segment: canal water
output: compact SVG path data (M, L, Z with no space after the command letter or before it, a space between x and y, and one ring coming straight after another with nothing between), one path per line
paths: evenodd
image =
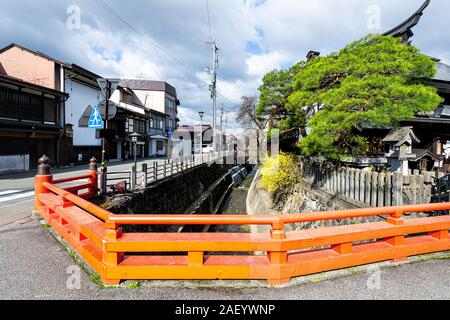
M246 206L246 200L248 192L258 168L254 168L253 170L247 177L243 182L240 187L234 188L230 194L224 202L222 209L218 214L225 215L247 215ZM225 226L219 225L221 226L211 226L210 232L219 232L242 233L250 233L250 226L234 226L236 225Z

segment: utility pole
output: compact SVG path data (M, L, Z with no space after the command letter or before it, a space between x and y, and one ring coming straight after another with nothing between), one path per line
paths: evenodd
M101 184L102 182L101 188L101 192L103 195L106 194L107 190L107 174L106 157L107 141L105 135L106 135L106 131L108 128L108 116L109 118L108 109L108 103L110 96L111 85L110 81L106 80L105 97L105 115L104 128L102 140L102 152L101 175Z
M220 151L223 151L223 125L224 109L224 105L222 102L221 106L220 123L220 141L219 145L220 147Z
M221 104L221 109L220 124L220 131L223 132L223 126L224 110L224 104Z
M203 152L203 119L205 112L201 111L200 110L199 115L201 120L200 133L200 148L199 152L202 156Z
M212 54L212 69L207 68L211 75L211 83L209 89L210 89L213 108L213 149L215 153L216 149L216 118L217 96L217 72L219 64L218 53L219 49L217 46L214 37L206 43L209 44Z

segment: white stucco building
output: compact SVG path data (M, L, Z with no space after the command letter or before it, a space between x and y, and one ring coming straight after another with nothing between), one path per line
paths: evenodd
M137 154L139 157L156 156L167 156L169 145L169 134L177 129L179 120L177 117L179 103L176 90L173 86L163 81L137 80L129 80L125 79L120 82L118 89L113 94L110 100L115 103L126 118L125 123L125 134L124 151L128 156L133 156L133 147L128 136L134 132L136 132L142 135L142 144L138 146Z
M66 126L69 131L72 130L73 140L73 162L88 162L91 157L94 156L101 159L101 140L96 138L96 129L92 129L87 127L88 118L93 107L99 104L104 98L97 83L99 76L79 66L72 64L64 69L64 91L69 94L69 98L66 102L65 107L65 114ZM117 158L117 153L111 157L113 159Z

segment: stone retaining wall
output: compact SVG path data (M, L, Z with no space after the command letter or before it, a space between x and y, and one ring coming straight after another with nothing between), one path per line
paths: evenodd
M156 182L145 189L137 191L132 194L117 195L112 199L108 199L105 207L113 213L122 214L136 214L140 213L153 214L182 214L205 192L215 183L219 180L223 179L228 173L227 166L214 164L210 165L205 164L200 166L192 168L183 172Z

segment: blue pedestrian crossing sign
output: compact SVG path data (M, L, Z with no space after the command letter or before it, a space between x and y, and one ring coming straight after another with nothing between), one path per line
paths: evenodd
M101 114L98 108L98 106L94 106L93 110L88 123L88 127L91 128L99 129L103 129L103 122Z

